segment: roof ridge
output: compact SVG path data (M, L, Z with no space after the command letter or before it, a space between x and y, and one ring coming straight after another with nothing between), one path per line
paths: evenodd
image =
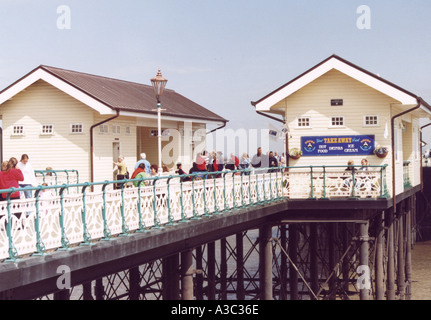
M122 82L132 84L140 85L144 86L149 87L151 88L152 86L147 84L141 83L134 81L132 81L121 79L100 75L92 74L87 72L83 72L74 70L56 67L52 66L44 65L40 65L39 68L41 68L45 70L46 71L50 71L50 69L53 69L61 71L70 72L82 75L86 75L87 76L101 78L109 80ZM173 92L176 90L165 88L165 90Z

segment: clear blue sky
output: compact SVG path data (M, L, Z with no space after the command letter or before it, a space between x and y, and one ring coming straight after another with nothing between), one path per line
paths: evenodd
M271 0L267 1L241 0L125 0L121 1L101 0L0 0L0 89L5 87L39 65L43 64L149 84L149 80L161 68L164 76L170 80L167 86L230 120L229 128L268 128L270 120L256 115L250 101L257 100L334 53L420 96L431 104L431 85L429 79L431 72L431 23L429 17L431 10L430 0L360 0ZM358 29L356 23L360 16L356 9L361 5L367 5L371 10L371 30ZM71 28L62 30L56 27L59 16L56 9L61 5L67 5L71 11ZM427 142L431 144L431 129L424 133Z

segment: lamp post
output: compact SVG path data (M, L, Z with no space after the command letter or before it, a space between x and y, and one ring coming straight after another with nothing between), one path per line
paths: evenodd
M158 127L158 173L162 172L162 165L161 138L161 111L162 111L161 107L160 98L163 92L165 87L168 80L164 78L163 77L159 68L157 75L153 78L151 80L156 96L157 102Z

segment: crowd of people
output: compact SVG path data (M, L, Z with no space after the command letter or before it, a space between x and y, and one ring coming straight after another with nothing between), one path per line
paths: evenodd
M229 158L224 157L222 152L212 151L213 152L204 151L197 154L196 158L188 172L184 171L182 163L177 163L176 166L175 174L180 175L188 175L201 172L220 172L226 170L242 170L256 168L261 168L282 167L286 165L286 157L284 153L280 155L276 152L271 151L266 154L262 154L262 149L260 146L255 154L251 159L246 152L239 158L232 152ZM124 161L124 157L120 156L115 164L117 173L117 180L155 177L160 175L158 165L150 163L146 158L146 153L140 155L141 158L134 166L131 176L127 167ZM161 172L166 173L174 171L163 164ZM184 177L183 181L191 180L191 177ZM135 181L134 184L137 185L139 181ZM120 184L115 187L120 188Z

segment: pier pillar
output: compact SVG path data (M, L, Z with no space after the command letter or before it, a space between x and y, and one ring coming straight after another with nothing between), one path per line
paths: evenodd
M362 274L362 277L364 277L363 282L360 282L361 286L360 287L360 300L369 300L370 296L370 288L369 286L371 283L369 265L369 225L368 221L360 223L360 265L365 273Z
M180 296L179 285L180 280L179 269L179 253L171 256L167 257L162 260L162 268L163 276L162 274L163 280L162 285L163 287L162 292L164 300L179 300Z
M70 291L69 289L66 289L59 291L55 293L54 294L54 300L70 300Z
M194 272L193 267L193 257L192 250L188 250L181 253L181 286L182 300L194 300L193 283L193 276Z
M272 250L272 228L269 224L264 226L259 229L259 236L260 240L259 244L260 250L259 258L260 262L260 282L261 300L273 300L272 273L272 261L273 257Z
M244 249L243 244L243 233L242 232L236 234L236 259L237 267L236 265L237 271L237 281L236 292L237 300L244 300L245 298L244 281L244 257L243 253Z
M210 300L215 300L216 298L216 267L215 262L216 264L215 251L215 242L212 242L207 244L207 254L208 276L207 274L208 280L208 289L207 293L209 301Z
M87 282L82 285L83 293L83 300L94 300L93 296L92 295L92 282L90 281L91 282Z
M388 243L388 252L387 273L387 300L395 300L395 271L394 236L394 212L392 207L391 209L387 210L386 219L387 220L386 224L388 231L387 241Z
M104 300L105 292L104 286L103 283L103 278L98 278L100 279L96 279L95 290L96 301L97 300Z
M132 300L139 300L140 292L140 276L139 267L136 267L129 269L129 299Z
M400 300L404 300L405 296L405 268L404 245L404 225L403 221L404 217L403 213L404 209L404 205L399 211L398 222L398 266L397 270L398 272L397 281L399 296Z
M328 223L328 257L329 273L331 274L333 271L335 267L336 262L335 261L335 224L337 223L333 222L335 223ZM331 300L335 300L336 298L336 283L335 274L333 274L329 281L328 286L329 284L329 299Z
M347 252L346 254L347 250L349 250L350 240L351 240L349 236L349 224L347 223L343 223L345 224L341 224L342 228L341 232L342 236L342 250L345 254L346 253L343 259L342 262L343 287L345 294L343 298L344 299L348 299L348 294L350 287L350 280L349 276L350 264L349 258L350 260L350 256Z
M202 246L198 246L195 250L196 256L196 270L197 272L195 278L196 279L196 283L195 292L196 300L203 300L203 274L202 269L203 271L203 265L202 260L203 262L203 257Z
M385 295L384 282L384 262L383 258L384 246L384 238L383 240L384 230L383 224L384 216L384 212L376 217L377 232L376 239L376 258L375 265L376 297L377 300L384 300Z
M221 240L220 238L220 292L220 296L222 300L226 300L227 298L227 242L226 238L222 238Z
M289 268L289 274L290 296L290 300L298 300L299 296L298 295L298 274L295 268L292 264L297 265L298 257L298 226L295 224L289 224L289 237L288 248L289 256L291 260L291 264Z
M287 258L285 254L281 254L280 278L280 300L287 300L287 269L288 271L287 262ZM285 224L280 225L280 239L282 250L283 252L287 252L287 238L286 233L287 229Z
M412 253L411 251L412 247L412 215L413 205L414 201L412 196L411 198L407 199L406 225L406 266L405 270L406 274L406 282L407 286L406 289L406 293L405 300L411 300L412 296Z
M311 288L314 293L317 293L319 290L319 284L318 267L317 256L318 258L317 246L318 242L317 235L317 223L311 223L310 226L310 276ZM311 293L310 295L310 299L315 299L313 295Z

